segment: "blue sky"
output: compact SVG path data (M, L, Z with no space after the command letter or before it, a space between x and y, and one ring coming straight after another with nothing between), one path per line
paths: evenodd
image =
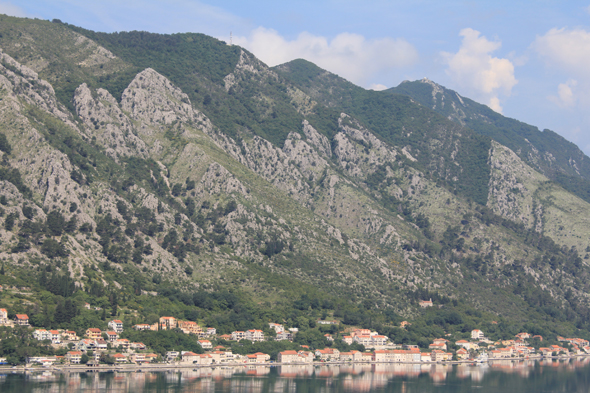
M119 0L88 1L84 0L0 0L0 13L44 19L54 18L97 31L143 30L161 33L200 32L228 41L231 30L234 43L246 47L269 65L275 65L297 58L305 58L366 88L380 89L398 85L401 81L428 78L509 116L544 129L552 129L578 145L586 154L590 153L590 2L542 0L538 1L470 1L418 0L414 1L354 0L309 0L285 2L267 1Z

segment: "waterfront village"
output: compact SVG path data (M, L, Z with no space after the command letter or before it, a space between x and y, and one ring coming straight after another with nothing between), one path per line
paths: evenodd
M102 331L98 328L88 328L82 338L73 331L37 329L30 328L27 314L17 314L9 320L6 309L0 309L0 325L12 327L19 326L31 329L34 338L54 347L67 350L65 356L37 356L26 359L28 364L49 366L56 364L97 366L101 363L136 365L151 363L198 366L245 364L261 365L274 363L285 364L336 363L406 363L470 361L483 361L496 359L560 357L590 355L590 344L586 339L557 337L561 344L535 348L529 345L530 340L544 341L542 337L523 332L512 338L495 342L486 338L484 332L478 329L471 331L471 340L458 340L453 343L445 338L434 339L427 351L423 351L416 345L407 344L401 345L391 342L389 338L369 329L358 328L341 332L334 337L330 334L324 335L328 343L339 339L350 345L357 342L364 351L341 352L334 347L316 348L301 345L300 349L278 352L272 359L270 354L259 352L243 355L233 354L226 346L213 344L239 341L258 342L269 340L292 340L298 332L297 328L286 329L282 324L269 322L269 327L277 334L273 337L266 337L262 330L235 331L227 335L218 335L215 328L203 328L193 321L186 321L167 316L161 317L155 324L136 324L131 329L148 331L169 330L180 331L195 338L204 353L196 353L180 349L156 354L141 342L132 342L119 336L124 331L123 321L115 319L108 322L108 330ZM317 320L317 325L339 325L338 321ZM409 322L403 321L400 327L404 328ZM6 359L0 359L0 363L5 363Z

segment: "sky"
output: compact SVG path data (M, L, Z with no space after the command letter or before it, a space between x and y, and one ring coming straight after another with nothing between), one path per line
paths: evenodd
M535 1L397 0L320 0L282 1L220 0L216 1L176 0L0 0L0 14L43 19L56 19L92 30L106 32L140 30L161 33L195 32L209 35L230 42L245 47L268 65L273 66L298 58L304 58L364 88L379 90L396 86L403 81L427 78L490 107L504 115L544 129L551 129L577 145L590 156L590 1L539 0Z

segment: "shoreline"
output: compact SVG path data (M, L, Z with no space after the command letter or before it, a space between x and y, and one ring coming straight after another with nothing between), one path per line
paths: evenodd
M0 374L5 373L16 373L45 371L62 372L132 372L155 371L171 371L183 369L222 368L231 368L242 367L246 368L250 366L261 367L304 366L320 367L325 366L356 365L371 365L375 364L396 365L406 364L419 365L444 365L467 364L486 364L491 362L500 361L520 362L530 360L538 361L546 359L555 359L560 360L590 357L590 354L580 354L582 355L558 356L536 356L525 358L489 358L485 360L476 360L478 359L465 360L429 362L409 362L405 361L401 362L380 361L360 362L342 362L338 361L330 362L317 362L307 363L303 362L285 363L279 363L275 362L271 363L232 363L204 365L184 363L170 364L166 363L154 364L147 363L142 364L101 365L93 367L89 367L85 365L63 365L43 366L39 365L31 366L0 366Z

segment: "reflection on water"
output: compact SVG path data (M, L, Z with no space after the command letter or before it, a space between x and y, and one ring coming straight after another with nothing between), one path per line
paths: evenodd
M528 361L513 362L509 360L495 361L483 365L467 364L454 365L434 364L358 364L327 366L301 365L288 365L273 367L256 366L170 370L165 372L97 373L37 372L33 373L0 375L0 392L9 393L129 392L215 393L220 392L273 393L317 392L322 393L357 392L393 392L406 393L429 392L469 392L476 389L480 392L590 392L590 357L584 359Z

